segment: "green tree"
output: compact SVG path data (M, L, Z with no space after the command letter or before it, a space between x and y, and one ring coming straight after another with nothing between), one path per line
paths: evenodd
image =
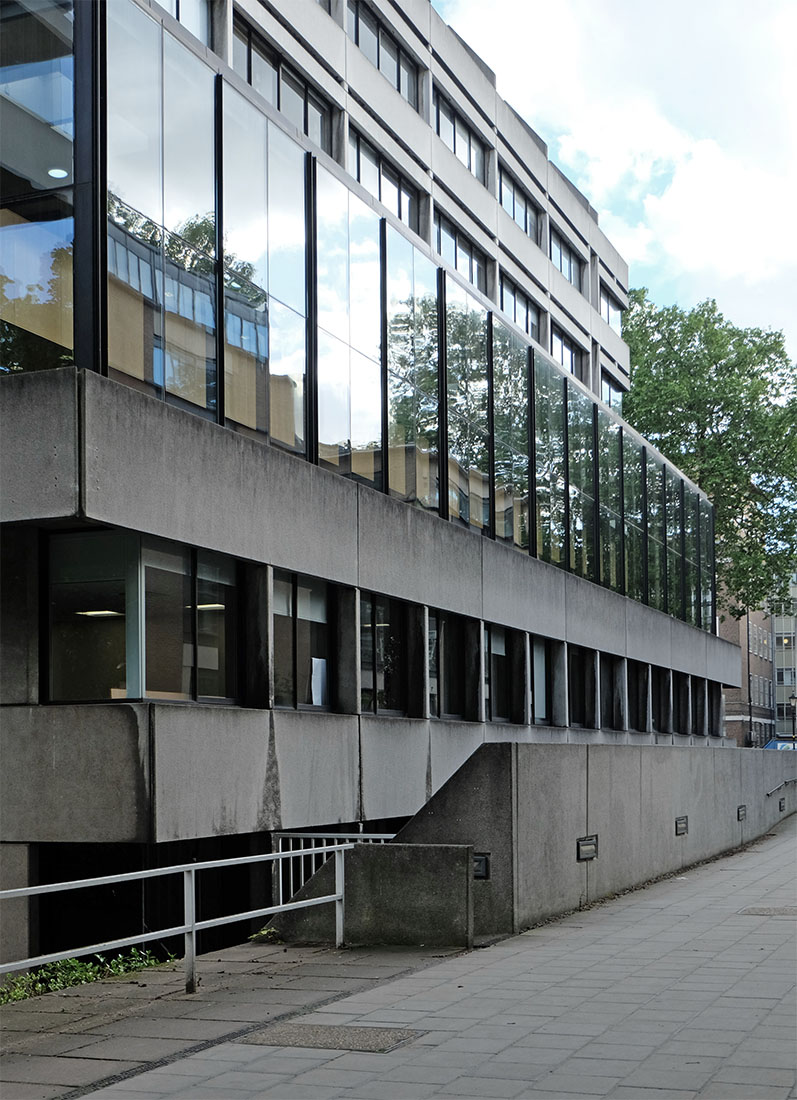
M644 289L632 291L622 333L630 348L631 388L623 407L625 417L708 495L715 507L718 600L722 611L738 618L745 610L763 607L785 585L797 554L797 367L788 360L782 333L753 328L739 329L723 318L714 300L706 300L687 312L675 306L658 309Z

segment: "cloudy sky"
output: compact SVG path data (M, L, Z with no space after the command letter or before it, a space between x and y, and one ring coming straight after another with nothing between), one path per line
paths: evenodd
M600 226L630 264L630 285L648 287L655 304L688 307L707 297L714 297L726 318L738 325L784 330L791 360L797 355L797 0L668 0L667 4L632 0L490 0L432 0L438 11L496 72L499 91L548 143L550 156L584 192L599 213Z

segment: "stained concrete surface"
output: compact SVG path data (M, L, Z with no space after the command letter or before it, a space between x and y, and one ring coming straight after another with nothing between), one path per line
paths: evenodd
M795 1097L795 847L797 816L793 816L747 849L468 954L383 949L346 952L322 948L240 947L200 959L204 982L195 998L181 993L175 968L41 998L1 1010L7 1054L0 1090L4 1100L92 1095L109 1100L273 1098L277 1100L412 1100L417 1097L501 1097L534 1100L788 1100ZM419 1037L385 1053L262 1044L248 1040L272 1020L289 1018L305 1026L397 1028L421 1032ZM114 1071L121 1079L102 1086Z

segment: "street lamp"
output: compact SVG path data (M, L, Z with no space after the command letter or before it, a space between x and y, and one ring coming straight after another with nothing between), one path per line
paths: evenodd
M792 709L792 739L793 741L797 740L797 696L793 692L788 699Z

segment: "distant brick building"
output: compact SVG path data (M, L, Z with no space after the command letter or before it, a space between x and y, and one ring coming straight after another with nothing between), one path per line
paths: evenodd
M763 747L775 734L775 638L773 617L762 611L755 611L738 620L729 618L720 625L720 636L740 646L742 661L741 687L724 689L725 714L725 736L736 741L739 747Z

